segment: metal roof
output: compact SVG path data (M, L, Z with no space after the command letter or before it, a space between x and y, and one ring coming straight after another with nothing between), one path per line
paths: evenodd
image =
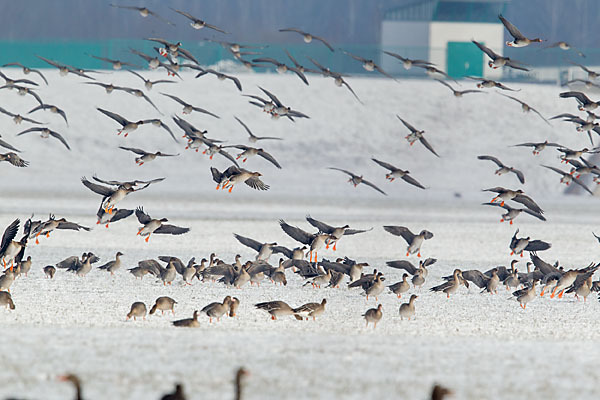
M500 23L497 16L503 12L505 7L509 0L418 0L405 5L388 10L384 14L384 20L415 21L437 21L460 22L469 22Z

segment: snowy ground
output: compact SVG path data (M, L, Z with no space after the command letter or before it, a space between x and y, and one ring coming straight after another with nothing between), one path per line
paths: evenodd
M105 94L103 89L81 84L79 78L62 78L50 70L50 86L38 90L44 100L66 109L70 127L53 114L34 113L32 117L48 122L70 142L74 151L68 152L57 141L13 135L26 127L16 127L8 117L0 116L2 138L22 150L31 167L19 170L0 163L0 226L7 226L14 218L51 213L93 226L99 198L80 184L79 177L96 173L106 179L168 177L164 181L123 201L123 207L142 205L152 215L168 217L174 224L193 228L183 237L152 237L148 245L135 235L138 224L133 219L86 233L59 232L28 249L35 262L30 276L18 279L11 289L17 309L0 313L5 340L0 395L50 399L70 397L71 387L54 379L59 374L73 370L82 376L86 398L154 399L182 380L191 398L231 398L233 371L242 364L251 371L246 388L247 398L425 398L435 381L455 389L456 398L596 398L599 304L592 295L586 304L569 297L561 300L537 299L522 311L502 288L498 297L462 290L450 299L426 291L455 268L485 270L510 263L508 244L516 226L525 235L552 242L552 249L539 255L550 262L559 259L566 268L583 267L596 260L598 244L589 231L597 229L600 207L593 197L564 197L558 175L539 167L541 163L558 166L557 154L549 149L536 158L527 150L507 146L521 142L549 139L577 149L587 145L585 136L558 122L551 129L535 115L522 115L518 104L492 93L457 99L437 82L348 78L365 106L328 80L312 77L310 88L290 76L240 75L245 93L258 94L257 84L275 92L281 100L311 116L306 122L272 121L240 96L232 84L207 77L194 81L188 74L180 85L157 87L149 94L176 133L169 116L182 110L157 92L172 93L222 116L220 120L195 114L186 118L199 128L208 128L210 136L236 143L246 140L233 115L243 119L257 135L284 137L284 141L263 144L285 167L279 171L261 160L251 160L272 190L259 194L246 187L237 187L232 194L215 192L208 166L227 167L227 162L186 152L165 133L153 127L143 127L126 139L115 136L116 124L93 109L96 105L135 119L157 115L149 105L124 93ZM129 267L140 260L165 255L203 258L213 251L228 261L238 252L245 260L255 255L232 237L233 232L261 240L296 246L277 226L279 217L309 230L306 214L333 224L349 223L356 228L374 227L372 232L342 239L337 252L384 270L389 285L399 280L402 272L385 267L385 261L404 258L404 242L380 229L385 224L405 225L414 230L429 229L436 237L423 246L423 255L438 258L417 301L417 320L400 322L398 307L404 301L387 292L380 297L385 314L377 329L365 328L361 313L377 304L354 290L302 288L303 281L289 272L287 288L265 285L234 290L212 283L167 287L146 276L140 283L123 269L115 277L95 269L83 280L60 270L52 281L43 278L42 267L91 249L106 262L120 249ZM492 186L520 187L514 176L494 176L492 163L475 160L478 154L491 154L524 171L527 181L523 187L546 211L547 223L522 215L514 227L499 223L500 210L478 206L492 197L479 191ZM189 317L193 311L228 294L241 298L239 317L210 325L206 319L196 331L170 327L171 316L150 316L147 321L124 322L132 301L144 301L149 307L157 296L168 295L178 300L175 319ZM289 317L273 322L266 313L254 309L255 302L282 299L294 306L327 298L327 313L315 322L299 322ZM548 116L575 110L574 101L558 99L559 87L524 85L518 96ZM430 189L424 192L401 182L385 183L385 171L369 160L372 155L407 169ZM159 160L140 168L134 165L132 155L116 148L120 145L183 153L179 158ZM404 139L406 133L394 113L427 130L429 140L442 157L438 159L418 144L410 148ZM331 165L359 172L389 193L387 198L366 187L352 188L339 172L326 170ZM0 90L0 106L22 114L35 106L32 99ZM101 81L140 87L136 77L116 72ZM320 256L335 258L338 254L325 250ZM163 74L145 73L157 80ZM9 77L21 74L8 69Z

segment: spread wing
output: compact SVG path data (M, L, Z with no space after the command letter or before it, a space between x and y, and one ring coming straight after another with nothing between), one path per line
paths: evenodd
M251 248L258 252L260 251L263 245L263 244L253 239L242 236L234 233L234 237L241 243L246 246Z
M245 183L246 184L252 188L257 190L261 190L265 191L269 189L271 187L270 186L261 181L258 177L253 176L246 180Z
M532 198L528 196L523 194L519 194L512 199L514 201L520 203L524 205L531 210L538 213L542 214L543 210L538 206Z
M400 236L404 238L406 242L410 245L413 241L415 236L408 228L401 226L383 226L384 230L391 234L396 236Z
M417 132L417 129L415 128L410 124L397 115L396 115L399 120L412 132Z
M474 40L471 41L476 45L476 46L493 60L494 60L500 57L499 55L494 52L494 51L487 47Z
M526 39L526 37L511 23L507 20L501 15L498 16L502 23L506 28L513 38L518 39Z
M423 185L409 175L405 175L400 178L409 183L413 185L422 189L426 189Z
M419 139L422 144L430 151L435 155L438 157L440 157L435 151L428 141L426 140L424 136L421 136Z
M306 245L310 245L314 239L315 235L309 233L297 227L292 226L288 224L283 220L279 221L281 227L284 232L294 239Z
M154 233L161 234L166 234L179 235L184 234L190 231L190 228L185 228L167 224L162 224L159 228L154 231Z
M375 158L371 158L372 162L373 161L382 167L391 171L394 171L399 169L390 164L376 159Z
M81 180L81 181L86 187L96 193L101 195L105 197L111 196L114 192L114 190L110 188L90 182L84 176Z
M306 219L309 223L323 233L332 234L335 228L334 227L327 224L319 221L315 219L310 216L307 216Z
M412 275L416 274L418 270L413 264L408 261L404 260L399 260L395 261L389 261L385 264L392 268L399 269L403 269L405 270Z
M17 234L19 229L20 219L15 219L5 230L0 243L0 256L4 257L3 256L9 245L13 240Z
M488 160L494 162L497 166L501 168L505 166L504 165L500 160L495 157L487 155L482 155L477 157L480 160Z
M57 139L69 150L71 150L70 147L66 141L63 136L58 133L54 131L50 130L49 133L52 136Z
M382 194L387 196L387 194L375 185L372 183L368 181L363 179L362 182L364 184L374 189Z
M142 207L138 207L135 212L137 218L140 224L146 225L148 223L152 220L150 216L146 213L144 211Z

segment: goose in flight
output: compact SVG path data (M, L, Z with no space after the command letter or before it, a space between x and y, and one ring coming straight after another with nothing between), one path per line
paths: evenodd
M324 39L320 37L301 30L296 28L285 28L283 29L279 29L279 32L294 32L299 34L303 36L303 39L305 43L311 43L313 39L322 42L331 52L335 52L332 46Z
M204 20L199 19L184 11L176 10L178 9L171 8L172 11L179 13L179 14L184 16L190 20L190 24L194 29L199 30L203 28L208 28L219 32L224 34L228 34L229 33L225 31L217 27L217 26L206 23Z
M510 47L524 47L529 45L533 43L539 43L543 41L542 39L538 38L531 39L526 37L519 31L517 27L512 24L501 15L498 16L498 17L507 30L514 39L511 41L507 41L506 45Z
M511 172L515 174L521 183L521 184L525 184L525 178L522 172L512 167L508 167L495 157L487 155L481 155L477 157L480 160L488 160L493 162L500 168L495 171L495 175L502 175Z
M386 174L386 179L389 179L391 183L397 178L401 178L406 182L417 187L422 189L426 189L422 184L409 175L410 171L406 170L406 171L398 168L388 163L372 158L373 161L382 167L389 170L390 172Z
M347 182L351 182L354 186L355 187L362 183L374 189L384 195L388 195L372 183L364 179L362 175L360 176L357 175L349 171L342 169L334 167L328 167L328 169L336 170L344 173L350 176L350 178Z
M411 146L418 140L431 152L438 157L440 157L429 143L424 136L425 130L418 130L410 124L397 115L396 115L399 120L404 124L406 128L410 130L411 133L405 137Z

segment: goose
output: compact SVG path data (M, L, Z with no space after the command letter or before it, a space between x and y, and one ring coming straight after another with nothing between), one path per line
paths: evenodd
M364 318L366 322L366 326L367 328L369 323L373 323L374 327L374 329L376 328L377 324L381 319L383 315L382 310L382 305L380 304L376 307L378 308L373 308L369 309L363 314L362 315Z
M163 153L159 151L154 153L145 151L141 149L122 146L119 146L120 149L132 152L140 156L135 158L135 162L139 167L146 163L150 162L154 160L158 157L172 157L179 156L179 154L169 154Z
M328 167L328 169L335 170L342 172L350 176L350 179L347 181L351 183L356 187L362 183L372 188L382 194L387 196L387 194L372 183L363 178L363 174L359 176L347 170L334 167Z
M471 90L473 89L465 90L457 90L455 89L450 85L446 82L440 79L434 79L443 85L450 89L455 97L460 98L464 96L462 95L473 93L486 93L480 90Z
M278 221L282 230L288 235L297 241L310 247L308 253L310 256L309 262L313 262L313 251L314 253L315 263L318 255L317 252L326 244L327 240L331 238L331 235L324 233L319 233L312 234L305 231L297 227L288 224L283 220Z
M406 170L406 171L398 168L386 162L378 160L374 158L370 159L382 167L389 170L390 172L386 174L385 178L392 182L397 178L400 178L406 182L421 189L427 189L425 187L410 175L410 171Z
M349 225L345 225L340 227L334 227L322 222L315 219L308 215L305 220L315 227L322 233L329 234L330 237L326 244L326 248L333 244L333 250L336 251L336 245L339 240L345 235L353 235L370 231L373 228L366 230L350 229Z
M40 70L31 68L17 62L12 62L2 65L2 67L16 66L21 67L23 74L27 75L31 73L32 72L38 74L46 84L47 86L48 82L46 78L41 72Z
M145 18L149 16L152 16L161 21L170 25L175 26L175 24L169 21L162 17L158 14L145 7L129 6L110 4L111 7L136 11L143 17Z
M492 156L486 155L481 155L476 158L482 160L488 160L494 162L499 168L495 171L495 175L499 175L500 176L504 174L510 173L514 173L522 185L525 183L525 179L524 175L521 171L516 169L512 167L507 166L501 162L498 158Z
M176 83L175 81L169 80L158 80L152 81L143 77L142 75L133 70L128 69L127 71L133 74L141 79L144 83L145 88L149 91L153 88L154 85L164 83Z
M464 279L462 273L461 269L455 269L454 271L452 280L445 282L442 284L434 287L430 289L430 291L437 292L443 292L447 294L447 298L449 298L450 294L454 294L457 291L461 284L461 279Z
M126 317L126 321L133 317L135 321L138 317L145 319L145 317L147 312L146 305L142 302L134 302L131 306L131 308L129 312Z
M405 137L411 146L418 140L431 152L438 157L440 157L429 143L424 136L425 130L418 130L410 124L397 115L395 116L403 123L406 128L410 130L411 133Z
M531 286L531 287L523 289L513 292L513 296L515 296L519 302L521 308L526 309L526 307L527 303L535 299L536 295L536 284L535 280Z
M420 65L431 66L435 65L430 62L424 60L414 59L410 59L402 56L396 53L391 52L387 51L382 52L401 61L405 69L408 70L414 65L415 66Z
M188 103L176 96L169 94L163 93L161 92L162 95L168 97L177 102L183 106L183 114L189 114L193 111L194 111L209 115L215 118L219 119L220 117L217 115L211 112L199 107L194 106Z
M23 160L20 156L13 152L10 152L6 153L0 153L0 162L6 161L7 162L16 167L28 167L29 165L29 161Z
M22 123L23 121L28 122L39 125L43 123L23 116L19 114L15 114L1 107L0 108L0 113L7 115L11 117L12 117L14 123L18 125ZM18 152L19 151L13 148L13 147L9 145L7 147L7 143L3 141L0 141L0 146L2 146L7 148Z
M519 209L511 207L506 204L502 206L497 203L482 203L482 205L488 205L493 206L500 207L508 211L502 215L500 222L509 221L509 224L512 225L514 219L518 217L522 212L524 212L541 220L546 222L546 218L543 215L539 213L526 208L519 208Z
M175 314L174 310L174 306L178 302L171 298L166 296L162 296L157 298L154 304L151 308L149 313L150 315L155 314L156 310L160 310L163 315L165 311L172 311L173 316Z
M122 61L98 56L94 55L90 55L90 57L91 57L98 60L104 61L110 64L114 70L121 70L123 66L128 66L136 68L142 68L138 65Z
M557 143L552 142L548 142L548 140L543 141L545 142L527 142L515 145L512 147L532 147L533 149L533 155L538 155L547 147L563 147L563 146Z
M202 20L197 18L186 12L171 8L174 11L184 16L190 20L191 21L192 21L190 24L194 29L199 30L203 28L208 28L219 32L224 34L228 34L229 33L213 25L209 24Z
M401 315L401 320L402 320L407 317L410 322L410 319L415 317L415 307L414 303L418 296L413 294L413 296L412 294L408 303L404 303L400 306L399 311L400 317Z
M26 133L35 132L39 132L40 138L46 139L51 136L55 138L61 142L68 150L71 150L70 146L62 135L54 131L44 127L32 127L17 133L17 136L20 136Z
M367 71L371 72L375 70L381 74L391 79L396 80L395 78L386 72L378 65L371 59L367 59L357 55L355 55L346 51L343 51L343 53L362 63L363 68Z
M103 265L99 267L99 269L108 271L112 275L121 267L122 263L120 257L124 254L119 251L120 252L117 252L115 256L115 260L112 260Z
M293 308L286 303L282 301L272 301L268 302L259 303L255 304L255 307L261 310L268 312L271 316L271 320L276 320L278 317L290 315L295 315ZM297 319L301 319L302 317L296 316Z
M217 184L217 191L220 187L223 190L229 188L228 192L231 193L235 185L240 183L244 183L255 190L264 191L268 190L271 187L265 183L259 178L264 175L258 171L254 172L238 168L236 166L232 166L222 172L211 166L211 172L213 179Z
M493 187L495 188L483 189L483 191L498 193L490 202L495 203L493 202L499 201L501 207L505 202L511 200L520 203L524 205L529 209L535 212L542 214L544 212L531 197L525 195L521 189L514 190L508 189L501 187Z
M549 169L561 175L562 177L560 180L561 183L566 183L564 184L568 186L573 182L580 186L581 187L587 192L593 196L593 192L582 182L580 180L569 173L565 171L563 171L555 167L550 166L542 165L542 167Z
M173 326L178 327L196 328L200 326L200 324L198 320L198 312L196 309L193 313L193 314L192 318L183 319L174 321L172 323Z
M146 236L145 242L148 242L151 234L162 234L179 235L184 234L190 231L190 228L186 228L165 224L163 223L168 221L168 218L155 219L151 218L147 213L145 213L142 207L138 207L135 212L139 223L143 225L138 231L137 235Z
M517 234L519 233L519 229L517 229L514 234L511 240L509 247L511 250L511 256L518 254L523 257L523 251L535 252L547 250L551 247L550 243L539 240L531 240L530 237L517 238Z
M205 313L209 318L209 323L212 323L212 319L216 318L218 322L222 316L228 314L231 308L232 300L231 296L226 296L222 303L216 302L211 303L204 307L200 312Z
M279 32L294 32L299 34L303 36L303 39L305 43L311 43L313 39L319 41L325 45L331 52L335 52L332 46L324 39L318 36L309 33L304 31L297 28L282 28L284 29L279 29Z
M325 305L327 304L327 300L323 299L321 303L307 303L293 310L296 315L298 315L307 320L311 317L316 321L316 317L321 316L325 311Z
M475 45L491 59L487 62L489 67L495 69L506 66L515 69L525 71L530 71L521 65L522 63L518 61L510 59L509 57L504 57L499 55L489 48L478 42L472 39L472 41Z
M46 278L52 279L56 271L56 268L53 266L47 266L43 268L43 272L44 272Z
M549 125L551 125L550 124L546 118L538 111L537 110L526 103L516 98L517 97L507 95L502 93L497 93L503 96L511 99L515 101L520 104L523 112L526 113L532 111L538 115L541 119Z
M524 47L530 45L531 43L542 42L543 40L539 38L531 39L526 37L511 23L507 20L500 14L498 17L507 30L514 39L511 41L507 41L506 45L510 47Z
M238 117L234 116L234 117L242 126L248 134L249 136L248 140L252 143L255 143L260 140L283 140L283 139L276 137L259 137L254 135L245 123L238 118Z
M3 291L1 292L0 293L0 306L5 306L6 309L10 309L13 310L16 308L11 295L9 292L5 292Z
M579 104L578 110L582 111L592 111L596 109L600 105L600 101L593 101L588 98L584 93L575 91L570 91L566 92L563 92L558 95L562 98L575 98Z
M466 78L479 81L476 85L477 88L496 88L507 91L519 91L522 89L512 89L499 82L489 79L485 79L480 77L466 76L464 77Z
M428 240L433 238L433 233L426 230L422 230L419 234L415 234L410 231L407 227L401 226L383 226L383 229L387 232L395 236L401 236L408 244L406 256L417 253L417 257L421 257L420 249L422 244L424 240Z

